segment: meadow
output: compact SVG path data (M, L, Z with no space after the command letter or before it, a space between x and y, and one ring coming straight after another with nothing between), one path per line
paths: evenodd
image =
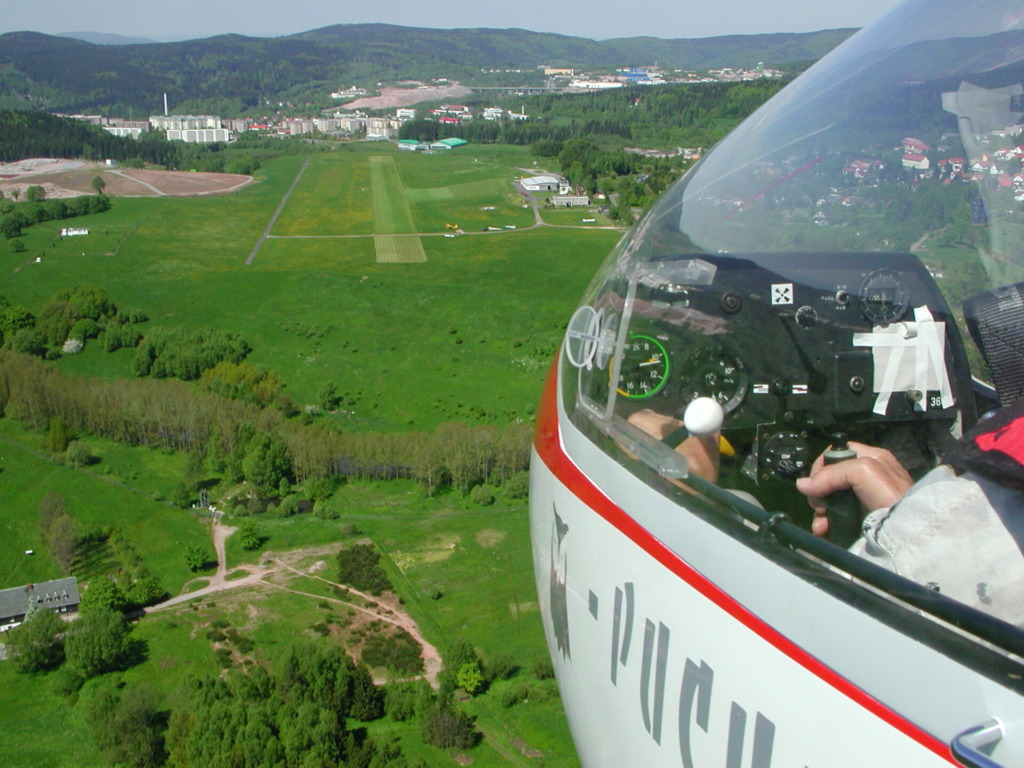
M334 382L344 405L333 417L343 430L424 431L450 421L505 424L531 419L544 375L579 296L621 233L584 211L541 211L542 227L512 184L533 161L522 148L471 146L433 156L394 151L393 145L347 145L329 152L270 160L257 172L257 183L230 195L205 198L115 198L111 211L74 222L91 230L88 237L60 238L58 225L36 225L22 239L28 251L16 254L0 244L0 294L36 313L57 290L88 282L105 287L114 302L149 314L148 327L216 328L240 334L253 348L248 361L276 372L299 405L313 404L322 385ZM410 481L343 483L329 502L338 518L257 516L268 551L295 552L363 539L375 545L406 607L428 639L442 650L464 637L488 660L509 656L522 671L466 704L486 738L471 754L477 766L537 765L536 749L547 766L576 766L576 759L551 681L539 686L529 670L546 655L533 578L526 505L498 495L495 505L481 508L454 492L431 498ZM207 527L198 516L166 502L184 470L185 456L86 438L97 462L81 470L55 463L42 447L42 437L0 418L0 588L58 576L38 538L35 510L48 489L62 493L81 528L112 526L124 533L162 586L177 595L192 578L181 555L186 545L210 541ZM254 660L268 664L297 637L318 637L312 628L339 609L326 606L331 589L306 578L298 589L323 599L264 589L244 589L141 619L133 632L147 644L147 659L124 673L125 681L146 683L170 702L177 686L193 674L217 674L220 668L205 627L226 620L255 641ZM54 689L53 674L26 678L0 662L0 749L5 765L103 765L77 712ZM94 343L54 364L75 375L108 379L131 377L131 350L105 353ZM417 725L382 720L368 726L375 739L398 738L407 754L433 764L450 757L422 744ZM229 538L228 567L260 562L264 552L245 552ZM55 729L63 742L87 745L73 754L46 748ZM81 576L86 579L118 564L100 560ZM259 241L280 206L280 214L265 240Z
M218 328L241 334L254 349L248 360L277 372L299 404L315 403L320 386L333 381L345 399L344 428L363 430L429 429L448 420L505 422L531 418L542 377L566 322L588 281L622 232L590 225L538 227L511 184L531 159L521 148L472 146L428 157L371 144L314 155L271 232L249 264L244 263L307 158L289 157L269 161L258 173L259 182L234 194L211 198L115 199L112 211L75 222L92 230L88 237L60 239L58 224L34 226L25 237L28 253L0 252L0 294L36 313L56 290L82 283L103 285L116 303L145 310L152 325ZM108 378L130 376L131 353L110 355L89 344L84 352L59 362L70 373ZM410 261L378 261L379 242L385 234L416 241L399 249L423 253ZM447 238L445 224L456 224L465 234Z

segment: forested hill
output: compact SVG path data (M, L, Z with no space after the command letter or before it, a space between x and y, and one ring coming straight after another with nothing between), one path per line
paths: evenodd
M22 31L0 35L0 108L72 112L89 110L139 118L161 110L164 92L174 108L184 104L228 115L272 101L319 102L339 86L406 78L447 78L471 85L540 85L539 65L594 69L657 64L663 67L702 70L720 66L753 67L760 61L771 67L817 59L851 35L854 30L832 30L812 33L731 36L714 38L664 40L645 37L601 41L515 29L426 29L377 24L333 26L278 38L258 38L230 35L181 42L106 46L75 39Z

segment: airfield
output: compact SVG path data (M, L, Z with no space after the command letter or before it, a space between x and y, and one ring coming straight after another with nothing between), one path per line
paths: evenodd
M447 422L504 425L531 420L542 382L568 319L595 270L623 233L592 210L548 210L524 197L514 182L541 170L525 148L472 146L430 155L397 152L392 144L359 144L298 156L267 158L251 181L221 194L118 195L109 180L113 208L102 214L27 228L20 254L0 244L0 294L36 313L57 290L84 283L102 285L116 304L145 311L149 326L215 328L240 334L254 348L247 360L276 372L301 409L315 408L319 388L332 381L343 398L338 411L318 416L346 432L386 431L416 439ZM39 500L48 489L62 494L82 529L116 527L171 595L240 582L159 611L137 623L133 635L145 642L148 656L122 676L167 697L192 675L219 675L224 664L268 663L298 638L356 643L359 632L377 631L356 597L343 595L332 582L336 547L372 541L401 597L393 615L408 616L429 643L442 651L464 636L488 659L510 659L521 671L461 705L475 716L484 741L467 755L445 755L422 744L418 725L383 720L371 726L373 739L398 738L407 754L430 764L577 766L553 680L535 677L533 667L547 656L535 596L525 502L495 489L496 502L483 508L457 493L428 496L411 480L347 482L325 503L335 517L254 515L267 541L253 553L227 538L217 574L191 574L180 553L187 547L211 542L211 529L201 516L167 503L188 469L186 456L85 437L97 462L81 470L57 463L41 448L42 436L0 418L0 465L5 513L0 549L4 587L50 578L54 566L44 554L27 558L23 550L43 551L35 520ZM77 709L68 705L59 674L29 678L0 663L0 709L6 712L0 744L7 765L91 766L103 764ZM91 341L82 352L53 363L71 374L108 380L133 377L131 349L108 353ZM100 577L118 565L118 553L102 546L81 561L80 579ZM247 644L210 640L213 628L227 626ZM69 225L90 230L87 236L61 238L60 229ZM53 750L53 733L80 748Z
M538 171L525 148L472 146L431 155L396 152L392 144L359 144L304 156L266 160L252 182L228 194L199 197L114 197L110 212L73 221L91 232L87 237L60 238L60 229L72 222L51 222L27 229L25 254L0 249L0 294L36 313L57 290L83 283L103 285L115 303L145 310L153 324L223 329L241 335L253 348L249 361L276 371L297 403L314 403L320 386L335 382L347 403L337 417L348 429L397 431L430 428L447 421L503 423L531 419L543 376L569 316L593 273L623 232L585 209L535 210L515 186L515 180ZM108 354L89 344L82 354L63 358L58 364L74 374L106 378L130 377L131 350Z

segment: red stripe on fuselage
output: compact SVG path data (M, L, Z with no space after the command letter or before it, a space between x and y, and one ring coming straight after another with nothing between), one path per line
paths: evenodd
M847 680L743 607L720 588L696 571L659 541L597 487L570 459L561 443L557 403L557 376L558 360L557 356L547 377L535 428L534 447L546 466L568 490L658 562L739 622L793 660L907 736L954 765L960 765L952 757L948 746L901 717L876 699Z

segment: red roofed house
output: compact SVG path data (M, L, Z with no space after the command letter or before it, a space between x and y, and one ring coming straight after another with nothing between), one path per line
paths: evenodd
M908 169L912 168L918 170L928 170L930 166L930 162L926 156L919 154L912 154L908 153L903 155L902 162L903 167Z
M908 137L903 139L903 152L909 154L921 154L931 150L931 147L917 139Z

